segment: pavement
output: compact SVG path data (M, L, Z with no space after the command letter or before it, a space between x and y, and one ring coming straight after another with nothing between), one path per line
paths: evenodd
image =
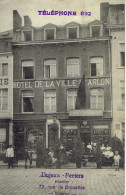
M4 162L3 166L0 162L0 195L124 195L124 185L125 171L121 169L119 171L115 171L115 169L98 169L94 168L90 169L87 168L75 169L73 164L69 165L69 167L64 169L57 169L51 168L53 169L35 168L36 167L25 169L24 167L24 163L22 160L19 167L12 168L8 169ZM73 169L71 166L73 165Z

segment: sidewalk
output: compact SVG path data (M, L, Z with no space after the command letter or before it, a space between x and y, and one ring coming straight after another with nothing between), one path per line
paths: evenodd
M74 163L70 163L66 165L64 165L60 168L62 169L76 169L76 164ZM82 165L81 169L97 169L96 162L95 164L89 163L89 165L88 163L86 167L83 167ZM19 167L20 168L25 166L25 161L23 160L19 160L18 162L18 166L14 166L17 167ZM7 167L7 163L5 163L2 161L0 161L0 168ZM102 166L102 169L115 169L115 167L113 166ZM32 161L32 168L36 168L36 161ZM55 169L54 165L53 167L49 168L51 169ZM30 165L28 164L27 164L28 166Z

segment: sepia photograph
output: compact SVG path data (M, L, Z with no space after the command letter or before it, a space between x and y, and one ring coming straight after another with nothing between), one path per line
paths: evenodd
M25 1L13 0L0 0L0 195L125 195L125 0L72 0L29 0Z

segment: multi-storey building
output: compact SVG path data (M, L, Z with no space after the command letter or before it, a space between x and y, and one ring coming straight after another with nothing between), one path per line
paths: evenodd
M106 23L107 23L107 28L109 29L109 33L112 38L111 41L111 50L112 70L112 100L113 104L112 108L113 113L112 128L112 136L116 136L121 140L124 142L125 132L125 25L125 15L124 10L125 12L125 8L124 4L116 4L102 3L101 6L101 20Z
M5 150L8 145L8 144L12 144L13 140L13 125L12 121L13 117L13 59L11 42L12 40L12 35L13 31L11 30L12 31L8 31L1 33L0 34L0 160L2 159L5 154Z
M73 22L67 24L63 26L57 26L53 24L48 24L39 28L32 27L31 21L28 16L24 16L24 26L22 26L22 20L17 11L14 11L13 36L14 71L14 99L13 103L14 107L14 143L20 155L26 145L35 150L37 140L40 139L45 149L52 146L59 137L68 150L69 149L73 148L78 135L80 135L83 142L87 143L100 141L103 143L107 143L111 134L111 128L112 112L111 108L112 104L111 93L111 74L110 51L110 41L109 32L102 21L95 20L87 25L83 25ZM84 106L79 109L75 109L76 100L78 95L78 89L80 85L83 81L83 88L85 95ZM85 73L85 80L83 76Z

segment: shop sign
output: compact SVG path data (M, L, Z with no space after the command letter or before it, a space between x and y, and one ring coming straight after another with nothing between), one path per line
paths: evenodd
M90 126L91 125L82 125L80 126L81 130L81 134L82 133L90 132L91 131Z
M79 82L81 81L77 80L70 80L66 79L64 80L51 80L45 81L47 80L41 81L29 81L23 82L25 81L19 82L14 82L13 84L13 88L27 88L25 89L34 88L51 88L56 87L54 88L65 87L75 87L79 86Z
M95 79L89 79L88 82L88 86L103 86L110 85L110 78L97 78Z
M56 80L48 80L32 81L25 81L17 82L13 82L13 88L20 88L24 89L37 88L53 88L70 87L78 87L81 81L81 79L75 79L77 80L69 79L61 79ZM105 86L110 85L110 78L99 78L93 79L95 78L91 79L93 78L89 79L86 79L85 81L86 85L91 86ZM8 83L7 78L5 81L1 81L1 83L3 83L7 85Z
M76 135L77 134L77 130L71 130L73 129L69 130L65 130L64 128L63 133L63 135L69 134L67 135L71 134L69 135L73 134L71 135Z
M94 134L100 134L104 135L108 134L108 129L95 129L93 130Z

